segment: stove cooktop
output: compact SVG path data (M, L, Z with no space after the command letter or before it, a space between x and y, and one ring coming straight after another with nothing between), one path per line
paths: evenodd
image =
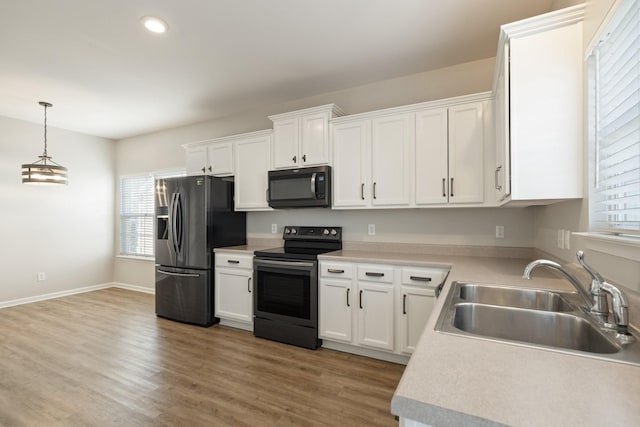
M260 250L254 252L255 257L289 259L316 260L318 255L343 249L342 248L342 227L317 227L295 226L285 226L283 231L284 247Z

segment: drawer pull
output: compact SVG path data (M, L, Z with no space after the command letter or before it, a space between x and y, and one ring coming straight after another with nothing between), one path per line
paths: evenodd
M362 296L363 292L361 289L359 292L359 308L362 309L363 309L362 300Z
M252 292L251 287L251 279L253 278L249 277L248 280L247 285L247 289L248 293L251 293Z
M410 276L410 280L426 282L428 282L432 281L432 278L430 277L411 276Z
M346 291L346 303L347 307L350 307L350 303L349 298L350 288L347 288Z
M241 262L238 260L232 260L231 259L227 260L228 263L233 264L238 264Z
M344 273L344 270L342 269L328 269L327 272L331 273L340 274Z
M406 309L406 299L407 295L405 294L403 294L403 315L406 315L407 314Z
M371 277L383 277L384 275L384 273L370 272L366 272L365 275Z

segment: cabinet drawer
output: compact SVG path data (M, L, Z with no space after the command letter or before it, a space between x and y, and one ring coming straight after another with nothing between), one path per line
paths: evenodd
M447 274L447 270L436 268L402 268L402 285L408 285L426 287L437 287L443 282Z
M329 263L321 262L321 271L320 273L321 277L336 278L342 278L349 279L353 277L353 265L349 264L339 263Z
M235 268L253 269L253 256L249 255L226 253L215 253L215 263L216 267Z
M394 270L392 266L374 265L368 265L364 264L358 266L358 280L377 282L388 283L392 283L393 281Z

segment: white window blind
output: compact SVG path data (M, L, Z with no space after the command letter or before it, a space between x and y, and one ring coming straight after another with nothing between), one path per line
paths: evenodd
M640 0L623 0L604 31L590 58L589 95L590 136L592 140L594 162L590 200L590 220L592 230L619 233L640 233Z
M120 200L120 255L146 256L152 257L154 253L154 229L153 225L154 207L154 178L152 175L121 177Z

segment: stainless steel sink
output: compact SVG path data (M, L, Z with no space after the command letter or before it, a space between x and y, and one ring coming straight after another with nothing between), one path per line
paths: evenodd
M459 295L460 299L470 302L520 308L558 312L564 312L573 311L576 309L570 304L557 292L524 288L517 288L493 285L463 284L459 288Z
M640 366L640 345L637 341L626 344L616 338L616 332L602 327L579 307L581 301L577 293L559 292L539 289L488 284L454 282L445 298L444 305L436 324L435 330L445 333L474 338L518 345L632 364ZM639 333L631 328L631 333L637 338Z
M453 327L473 334L502 339L525 342L534 344L595 353L609 354L618 352L619 348L608 340L588 321L579 317L562 313L546 312L478 304L463 303L454 305Z

